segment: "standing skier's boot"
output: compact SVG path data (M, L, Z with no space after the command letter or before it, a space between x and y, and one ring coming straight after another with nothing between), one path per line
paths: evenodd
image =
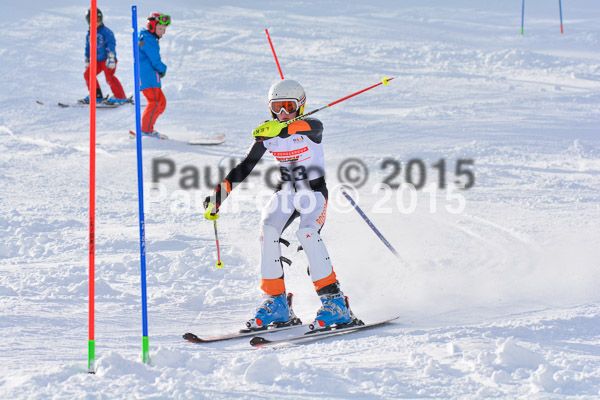
M104 98L102 93L101 88L97 87L96 90L96 103L100 103L104 101ZM89 99L90 101L89 95L82 99L78 101L81 103L88 104L90 103Z
M246 325L249 329L258 329L265 328L269 325L273 325L277 327L291 325L301 324L301 322L296 316L291 307L292 294L286 295L285 291L284 293L275 296L269 295L264 296L263 302L256 312L255 317L247 322Z
M114 96L111 96L105 101L109 104L123 104L127 103L128 99L127 98L123 98L121 99Z

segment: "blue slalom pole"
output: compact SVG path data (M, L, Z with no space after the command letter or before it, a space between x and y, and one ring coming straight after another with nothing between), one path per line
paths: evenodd
M522 13L521 30L521 34L524 35L524 8L525 0L522 0Z
M142 317L143 333L142 341L143 349L143 362L147 364L150 362L149 353L147 310L146 264L145 220L144 214L143 189L143 166L142 162L141 129L140 90L139 48L138 38L137 15L137 6L132 5L132 27L133 32L132 37L133 43L135 98L136 120L137 171L138 175L139 222L140 236L141 272Z
M397 258L401 256L399 254L392 246L383 236L374 225L371 221L346 191L344 188L341 188L342 193L355 209L379 238Z
M559 8L560 18L561 34L565 33L564 32L563 28L563 24L562 9L561 0L559 0Z

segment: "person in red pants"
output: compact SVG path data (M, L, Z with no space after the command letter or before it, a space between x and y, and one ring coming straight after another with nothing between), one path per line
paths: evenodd
M115 104L125 103L127 101L125 93L121 84L115 75L117 65L116 50L116 41L113 32L103 24L103 15L100 9L97 9L97 53L96 74L104 72L106 80L110 87L113 94L107 101L108 103ZM88 29L86 40L85 58L86 62L86 69L84 73L84 77L89 91L90 85L90 33ZM98 81L96 79L96 96L98 103L104 100ZM86 17L88 24L90 24L90 14L91 10L87 10ZM82 102L89 103L89 94Z
M139 51L141 90L148 102L142 116L142 131L143 135L162 136L153 128L158 117L163 113L166 108L166 99L161 88L161 81L164 77L168 67L161 61L160 52L159 41L165 33L167 27L171 21L171 16L155 12L150 14L147 21L147 29L143 29L140 33L139 40Z

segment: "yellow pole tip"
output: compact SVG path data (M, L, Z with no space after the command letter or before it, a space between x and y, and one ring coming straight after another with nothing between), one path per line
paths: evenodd
M389 86L389 82L388 78L384 77L383 77L382 81L383 85L387 86L388 84Z
M216 263L216 268L217 268L219 269L223 267L223 265L222 261L220 261Z

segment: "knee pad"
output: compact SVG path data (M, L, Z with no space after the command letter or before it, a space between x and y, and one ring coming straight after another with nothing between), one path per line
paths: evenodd
M261 274L263 279L273 279L280 278L283 274L283 269L281 263L281 252L279 240L280 232L275 227L268 225L263 225L261 228Z

